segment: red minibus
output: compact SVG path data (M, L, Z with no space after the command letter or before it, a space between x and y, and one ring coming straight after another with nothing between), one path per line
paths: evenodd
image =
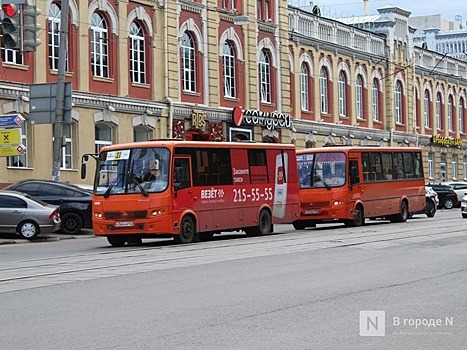
M298 218L299 200L295 147L291 145L262 143L185 141L177 140L156 140L103 147L97 155L83 155L82 178L86 177L86 161L92 156L97 160L93 194L93 230L95 236L106 236L111 246L122 246L129 241L139 242L142 238L173 237L177 243L188 243L197 241L200 237L204 239L221 232L243 230L249 235L264 235L272 232L274 223L291 223Z
M366 218L372 219L379 218L388 219L392 222L405 222L408 218L410 213L422 210L426 205L422 156L421 148L409 147L352 147L339 146L297 150L297 162L300 181L300 217L292 224L297 229L303 229L307 227L315 227L318 222L342 222L349 226L359 226L364 224Z

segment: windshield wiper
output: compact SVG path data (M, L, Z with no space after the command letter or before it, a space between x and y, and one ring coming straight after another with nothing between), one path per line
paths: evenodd
M131 179L132 183L133 183L138 186L138 187L143 195L147 197L149 195L143 187L138 180L138 178L133 174L130 175Z

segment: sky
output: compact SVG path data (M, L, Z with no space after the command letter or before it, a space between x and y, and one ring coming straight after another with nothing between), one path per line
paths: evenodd
M378 14L377 8L389 5L396 6L411 12L411 16L419 16L437 14L442 14L444 19L455 21L456 14L462 16L462 23L466 25L467 19L467 0L369 0L369 15ZM288 0L289 4L300 7L310 8L310 2L314 5L318 5L321 10L322 16L332 18L341 17L362 16L364 12L363 0L316 0L312 1L308 0Z

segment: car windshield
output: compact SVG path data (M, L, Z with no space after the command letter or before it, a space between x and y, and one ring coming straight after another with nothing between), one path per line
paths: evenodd
M149 193L166 191L168 184L168 178L170 163L170 153L168 149L160 147L158 148L140 148L117 150L104 152L100 155L97 167L94 190L96 194L107 196L112 194L135 193L141 193L145 195Z

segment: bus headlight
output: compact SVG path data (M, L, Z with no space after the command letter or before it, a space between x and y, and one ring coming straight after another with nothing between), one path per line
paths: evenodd
M99 219L103 218L103 216L101 212L94 212L93 215L93 217Z
M165 210L163 209L154 209L153 211L152 209L151 216L160 216L165 214Z
M341 205L345 203L343 200L334 200L333 203L334 207L335 206Z

